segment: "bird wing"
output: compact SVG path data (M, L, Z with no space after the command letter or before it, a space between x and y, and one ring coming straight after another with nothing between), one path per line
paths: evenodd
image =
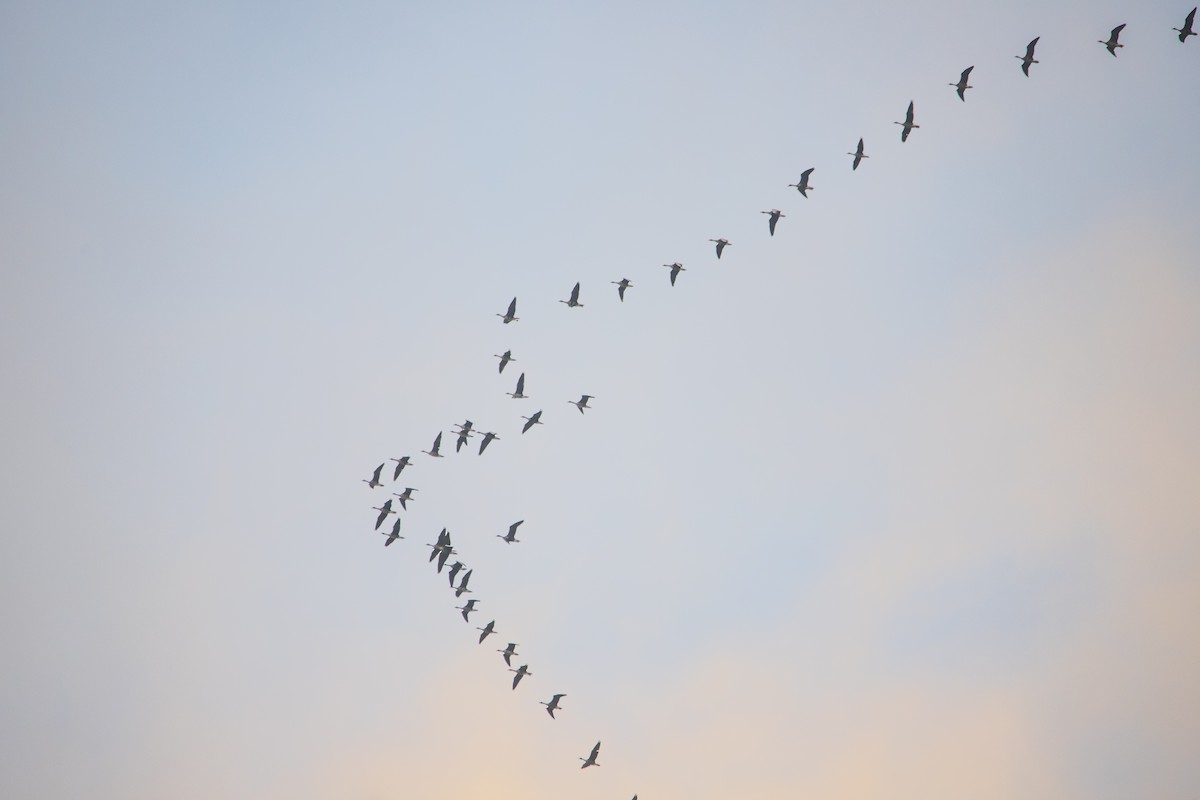
M532 418L529 418L522 428L522 433L526 432L535 424Z
M470 578L474 570L468 570L464 575L460 583L459 588L461 590L465 590L468 584Z
M1197 12L1197 8L1193 8L1193 10L1186 16L1184 28L1187 29L1191 28L1194 22L1195 16Z
M1034 51L1040 37L1035 37L1027 46L1025 58L1030 59L1033 57Z
M1127 24L1123 23L1112 29L1111 34L1111 38L1115 41L1120 34L1123 29Z
M906 117L906 126L912 125L914 116L914 104L911 100L907 110Z
M580 290L580 284L578 281L573 288L571 294L570 299L572 303L577 302Z
M965 85L968 79L970 74L975 67L972 65L962 71L960 79Z
M440 447L442 439L442 432L439 432L434 441L432 450L437 451Z
M386 463L381 463L374 471L372 481L375 482L379 482L380 478L381 471L385 464Z
M602 743L598 741L592 750L590 755L590 759L593 760L597 757L601 744Z
M525 375L523 372L519 377L517 382L516 389L516 394L523 394L524 383L525 379Z
M515 296L510 303L508 307L506 316L511 317L515 315L517 298L516 300Z

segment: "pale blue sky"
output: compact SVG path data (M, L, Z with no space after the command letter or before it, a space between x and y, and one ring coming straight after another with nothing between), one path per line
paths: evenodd
M1200 584L1200 324L1197 255L1200 41L1174 38L1188 8L1165 2L963 4L920 0L916 4L304 4L0 3L0 357L5 380L0 557L0 795L22 797L670 798L1189 797L1199 782L1200 696L1194 681ZM417 461L400 484L420 488L403 524L409 538L384 550L370 510L385 494L359 483L381 459L408 453ZM442 525L452 529L481 605L469 626L424 556ZM464 417L503 437L486 452L432 461L418 452ZM534 673L515 693L495 649L512 639ZM903 145L896 124L911 99L921 128ZM1039 34L1038 63L1026 79L1014 58ZM1124 48L1115 60L1096 42L1122 21ZM605 741L599 771L576 768L596 738ZM814 190L807 200L785 187L811 166ZM862 135L871 158L853 173L846 154ZM521 322L504 327L494 315L516 294ZM521 437L520 416L541 408L547 424ZM964 104L947 84L974 63ZM519 360L498 377L492 354L511 348ZM494 618L499 635L477 647L474 627ZM585 417L565 404L583 392L597 396ZM567 692L556 722L536 703ZM493 536L523 517L519 546ZM505 397L523 369L530 400ZM559 305L580 280L584 309ZM761 210L786 212L773 239ZM686 264L675 288L660 264ZM609 280L634 281L623 305ZM734 242L719 262L708 238Z

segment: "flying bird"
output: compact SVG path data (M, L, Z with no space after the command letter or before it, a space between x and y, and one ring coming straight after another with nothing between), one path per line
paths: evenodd
M505 325L514 321L519 321L519 317L515 317L517 300L515 296L510 303L505 314L496 314L501 317Z
M524 676L533 674L528 669L527 665L522 665L517 669L510 669L509 671L516 673L511 687L515 690L520 681Z
M579 410L582 415L585 409L592 408L588 403L589 399L594 399L594 396L586 395L581 395L581 399L577 401L567 401L571 404L576 406Z
M579 760L584 761L581 770L590 766L599 766L596 760L602 742L598 741L597 742L592 749L590 755L585 759L581 756Z
M391 545L396 539L405 537L400 536L399 532L401 528L401 518L398 517L393 526L393 527L389 533L379 532L388 537L384 544L385 547Z
M580 284L578 281L572 289L569 300L560 300L559 302L566 304L570 307L580 307L584 306L578 300L580 289Z
M494 629L494 619L482 628L478 628L476 629L482 631L478 641L481 645L485 638L495 632Z
M395 512L392 508L392 500L389 498L381 507L371 507L375 510L381 511L375 524L375 530L378 530L380 526L386 517Z
M538 701L543 705L547 707L547 711L552 719L554 718L554 711L559 709L559 700L567 695L563 694L553 694L551 701L548 702Z
M711 239L708 241L716 243L716 255L718 259L720 259L724 248L732 245L729 241L723 238L718 239Z
M520 520L509 526L507 535L503 535L497 534L496 536L503 539L506 543L517 543L521 540L516 539L516 532L518 527L523 524L524 520Z
M1179 33L1179 41L1184 44L1188 36L1192 36L1197 35L1193 29L1193 25L1197 11L1195 7L1187 14L1183 28L1171 28Z
M453 588L455 579L457 575L465 565L460 561L456 561L450 568L448 574L449 584L451 588Z
M442 439L442 432L440 432L435 439L431 450L423 451L422 452L433 457L443 457L439 452Z
M620 282L609 282L618 286L618 292L621 302L623 302L625 291L628 288L632 287L634 285L627 279L623 278Z
M398 460L394 458L388 460L396 461L397 465L394 472L393 481L397 480L402 471L410 464L410 456L406 456Z
M517 643L510 642L504 650L498 650L497 652L501 653L507 666L511 666L511 657L517 654L516 651Z
M379 465L373 472L372 478L370 480L364 479L360 479L364 482L368 483L369 488L374 488L381 485L380 477L381 471L385 465L385 462Z
M450 554L456 553L451 545L450 534L444 527L438 537L436 544L426 544L433 549L428 562L433 562L436 558L438 561L437 572L441 573L443 567Z
M902 125L903 127L901 139L903 143L906 141L912 129L921 127L913 122L914 116L914 105L911 100L907 109L905 122L895 122L894 124Z
M852 170L856 170L862 159L870 157L864 154L864 142L862 138L860 138L856 151L848 153L846 154L854 156L854 160L852 166Z
M809 185L809 177L815 168L810 168L802 172L801 177L799 182L795 184L789 184L787 188L797 188L799 192L804 196L807 197L807 191L811 189L815 189L815 187Z
M473 612L478 601L475 599L470 599L461 607L455 607L456 609L461 611L464 621L469 622L469 614Z
M467 592L472 591L466 587L473 572L473 570L468 570L463 576L459 585L455 590L455 596L458 597Z
M1111 55L1116 56L1116 49L1125 46L1118 42L1119 35L1127 24L1123 23L1111 29L1110 36L1107 41L1098 40L1098 43L1104 44Z
M1030 64L1041 63L1033 58L1036 45L1041 37L1039 36L1030 41L1028 45L1024 56L1014 56L1022 61L1021 69L1028 78Z
M956 87L957 93L961 100L965 102L965 91L973 87L968 84L969 75L974 68L973 64L962 71L959 81L956 83L947 84Z
M412 498L411 493L418 490L411 487L406 487L403 493L391 493L400 500L400 506L406 510L406 502Z
M516 384L515 391L507 394L514 399L524 399L528 396L524 395L525 374L521 373Z
M670 264L664 264L663 266L671 269L670 276L670 282L672 286L674 286L679 272L687 270L678 262ZM718 245L718 250L719 252L722 246Z
M763 211L759 213L771 215L769 217L769 232L772 237L774 234L776 225L779 219L786 216L779 209L773 209L769 211Z
M529 417L521 417L527 420L522 429L522 434L526 433L532 426L539 424L543 424L540 419L543 410L539 410Z
M500 359L499 368L499 373L502 373L506 365L511 361L515 361L511 354L511 349L502 354L494 354L494 356Z
M473 433L473 422L467 419L465 423L456 425L459 430L457 431L456 452L460 451L462 446L467 443L468 439Z
M479 450L479 455L481 455L491 441L500 438L493 432L486 432L481 443Z

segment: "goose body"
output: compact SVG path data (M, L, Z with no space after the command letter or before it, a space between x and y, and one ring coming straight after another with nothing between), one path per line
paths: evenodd
M769 211L763 211L759 213L769 214L769 232L772 237L775 231L776 225L779 219L786 216L779 209L773 209Z
M515 391L507 394L514 399L524 399L527 397L524 393L525 377L525 373L521 373L516 384Z
M521 679L527 675L532 675L533 673L529 671L527 665L522 665L516 669L510 669L509 671L514 672L515 676L512 683L512 688L515 690Z
M508 543L517 543L521 540L516 539L516 532L519 526L523 524L524 520L520 520L510 525L506 535L497 534L496 536Z
M1040 37L1039 36L1030 41L1027 46L1026 51L1024 56L1014 56L1022 61L1021 69L1028 78L1030 64L1041 63L1034 58L1035 49Z
M517 299L515 296L510 303L505 314L496 314L501 317L504 324L507 324L515 321L519 321L519 317L515 317L516 311L516 305Z
M1171 28L1179 33L1179 42L1186 43L1187 37L1197 35L1193 28L1195 17L1198 9L1194 7L1186 17L1183 28Z
M378 486L382 485L380 478L381 472L386 462L384 462L374 469L371 479L362 479L362 481L368 484L369 488L375 488Z
M807 198L807 191L816 188L809 184L809 177L815 168L809 168L801 173L801 177L799 182L795 184L789 184L787 188L797 188L798 192Z
M907 110L904 122L898 122L894 123L903 126L901 138L902 143L906 141L912 129L921 127L914 123L914 103L910 100Z
M601 744L601 742L597 741L587 758L580 757L580 760L584 762L580 769L583 769L592 766L598 766L597 759Z
M1112 56L1116 57L1116 49L1125 46L1119 43L1119 36L1126 24L1123 23L1111 29L1110 36L1107 41L1098 40L1098 43L1103 44Z
M433 457L444 457L440 453L440 447L442 439L442 432L439 432L435 439L431 450L423 451L422 452Z
M581 396L580 400L576 401L567 401L571 404L576 406L579 410L582 415L585 409L592 408L588 404L589 400L595 397L586 394Z
M511 350L507 350L502 354L494 354L494 356L500 359L498 372L502 373L505 367L510 362L516 360L512 357Z
M495 621L493 620L482 628L478 628L476 629L482 631L478 641L480 644L490 635L495 632L494 629L494 625Z
M864 154L864 142L863 138L860 138L855 152L846 153L854 157L852 165L852 170L856 170L862 160L870 157Z
M571 307L583 307L583 304L578 301L580 290L580 284L578 281L574 286L568 300L560 300L559 302L563 303Z
M479 455L481 455L491 441L501 438L492 432L485 433L480 445L479 451Z
M626 289L632 287L633 285L628 279L624 278L618 282L610 282L617 286L618 286L618 292L620 301L623 302Z
M962 71L959 81L948 85L956 87L957 93L961 100L965 102L965 91L973 87L968 84L969 75L974 68L973 64Z
M731 246L731 243L727 240L723 238L711 239L708 241L716 243L716 255L719 260L725 247Z
M522 434L525 433L535 425L543 424L540 419L543 410L539 410L529 417L521 417L527 421L522 428Z
M674 287L678 274L682 271L687 271L679 262L662 265L671 269L670 276L670 284ZM717 249L721 249L719 245Z
M549 715L553 720L554 717L554 712L560 708L559 701L567 695L564 694L554 694L550 702L541 702L539 703L545 706Z

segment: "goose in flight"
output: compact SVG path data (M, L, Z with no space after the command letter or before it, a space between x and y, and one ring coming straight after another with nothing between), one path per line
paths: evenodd
M549 716L553 719L555 710L560 710L559 701L567 695L564 694L553 694L551 701L547 702L539 701L542 705L546 706Z
M457 436L456 445L456 452L460 451L462 446L467 443L469 437L474 434L473 427L473 422L467 419L464 424L455 425L460 429L456 431Z
M1040 63L1033 57L1036 46L1041 36L1039 36L1030 41L1028 45L1024 56L1014 56L1022 61L1021 69L1026 76L1029 77L1029 68L1031 64Z
M515 391L511 393L507 393L512 399L524 399L527 397L524 393L525 373L521 373L516 384Z
M441 573L443 567L450 554L455 554L450 538L450 534L444 527L438 537L436 544L427 544L432 550L429 560L430 563L437 559L438 563L437 571Z
M1098 43L1104 44L1112 56L1116 56L1116 49L1125 46L1118 42L1119 35L1127 24L1123 23L1111 29L1110 36L1107 41L1098 40Z
M526 433L533 425L543 424L540 419L543 410L539 410L529 417L521 417L527 421L522 428L522 434Z
M860 137L856 151L848 153L846 154L854 156L854 160L852 166L852 170L856 170L862 159L870 157L864 154L864 143L863 138Z
M724 248L732 245L729 241L723 238L711 239L708 241L716 243L716 255L719 260L721 258Z
M974 67L973 65L962 71L959 81L956 83L947 84L956 87L957 93L961 100L965 103L965 91L973 87L968 84L969 76Z
M769 232L772 237L774 234L776 225L779 219L786 216L779 209L773 209L769 211L763 211L759 213L771 215L769 217Z
M388 460L396 461L397 465L395 469L393 477L393 481L397 480L402 471L410 464L410 456L406 456L399 459L392 458Z
M450 568L448 572L449 585L452 589L457 575L465 565L460 561L456 561Z
M511 687L515 690L521 679L527 675L533 675L528 669L527 665L522 665L517 669L509 669L509 671L516 673Z
M511 657L518 654L516 652L517 643L509 642L504 650L498 650L497 652L501 653L507 666L511 666Z
M392 508L392 500L389 498L381 507L371 507L376 510L380 511L375 524L375 530L378 530L383 521L392 513L396 513Z
M399 498L400 506L406 510L406 502L412 498L411 493L418 490L412 487L406 487L403 493L392 493L395 497Z
M470 599L461 607L455 607L456 609L461 611L464 621L469 622L469 614L473 612L478 601L475 599Z
M598 741L597 742L592 749L589 756L585 759L581 756L579 760L584 761L581 770L590 766L599 766L596 760L602 742Z
M807 191L816 188L809 185L809 177L815 168L810 168L801 173L801 177L799 182L795 184L789 184L787 188L797 188L799 192L804 196L807 197Z
M386 462L379 465L374 471L370 480L364 479L360 479L364 482L368 483L369 488L374 488L381 485L380 476L382 470Z
M476 629L482 631L478 641L480 644L490 635L494 633L494 619L482 628L478 628Z
M571 404L576 406L579 410L582 415L585 409L593 408L587 403L591 399L595 399L594 396L583 394L579 401L567 401Z
M433 443L431 450L423 451L422 452L433 457L443 457L439 452L442 439L442 432L439 432Z
M1187 37L1197 35L1193 28L1195 18L1197 11L1195 7L1187 14L1183 28L1171 28L1179 33L1179 42L1186 43Z
M380 531L380 533L388 537L384 544L385 547L391 545L396 539L405 537L400 536L399 532L401 528L401 519L398 517L393 526L390 532L385 533Z
M502 373L506 365L511 361L515 361L511 354L511 349L502 354L494 354L494 357L500 358L499 367L499 373Z
M921 127L914 123L914 105L911 100L907 109L905 122L895 122L894 124L902 125L903 127L901 139L903 143L906 141L912 129Z
M581 307L584 305L578 301L580 289L580 284L578 281L572 289L569 300L560 300L559 302L563 303L571 307Z
M632 287L633 285L628 279L624 278L618 282L609 282L618 286L618 292L621 303L623 301L626 289Z
M496 314L501 317L505 325L514 321L519 321L519 317L515 317L516 311L516 305L517 299L515 296L510 303L505 314Z
M479 450L479 455L481 455L491 441L499 438L495 432L486 432L481 442Z
M470 592L471 590L467 588L471 576L474 570L468 570L463 576L459 585L455 590L455 594L456 598L460 596L464 593Z
M506 543L517 543L521 540L516 539L516 532L518 527L523 524L524 520L520 520L509 526L507 535L503 535L497 534L496 536L503 539Z
M664 264L663 266L671 269L670 276L670 282L672 286L674 286L679 272L687 270L678 262L670 264ZM718 244L718 250L720 250L720 246Z

